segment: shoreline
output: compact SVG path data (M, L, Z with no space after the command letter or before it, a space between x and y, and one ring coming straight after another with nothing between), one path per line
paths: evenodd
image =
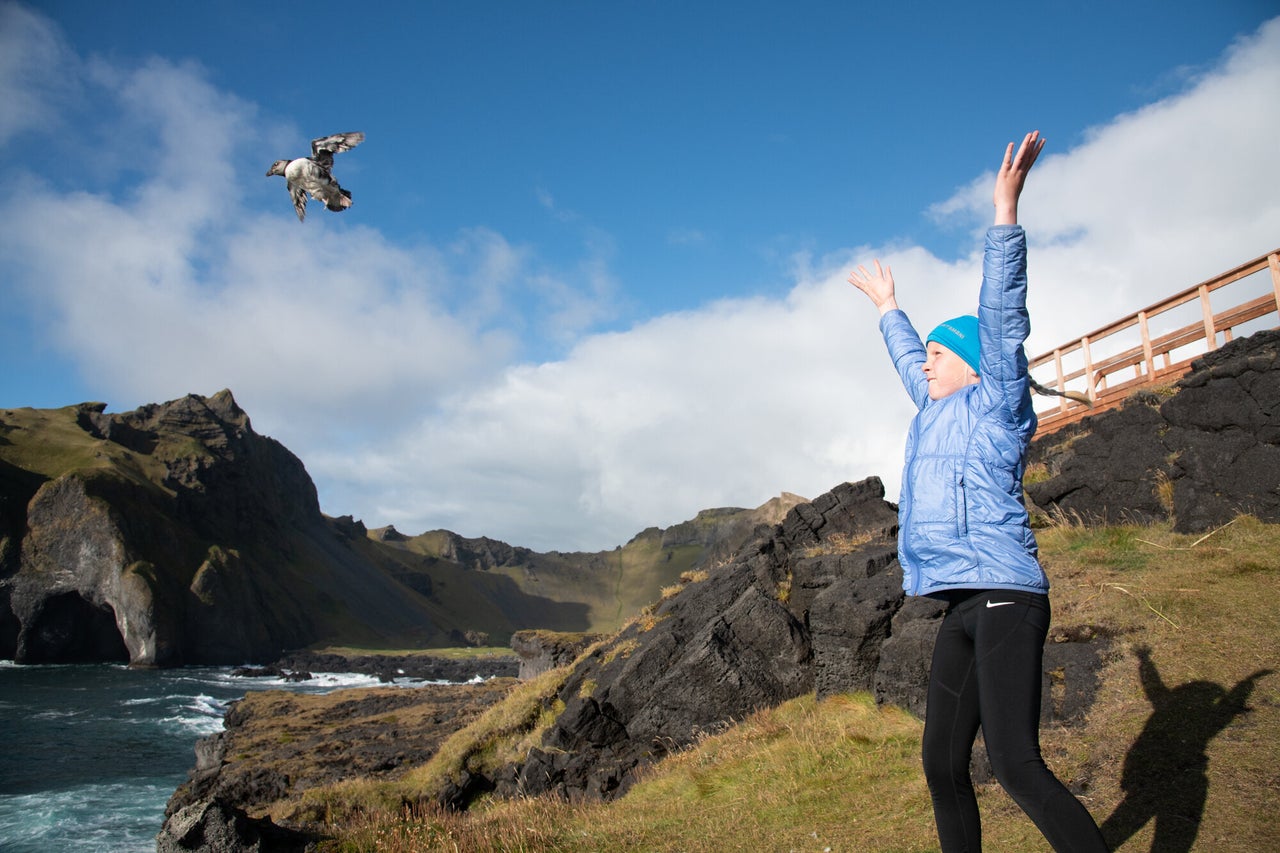
M358 665L368 674L407 678L442 672L465 673L466 682L344 688L321 694L301 694L284 691L253 691L231 705L224 718L222 731L195 741L195 766L170 797L156 847L160 852L250 849L260 839L269 838L282 849L300 849L323 836L324 817L307 798L307 792L334 784L391 779L431 760L444 740L503 698L518 681L511 677L481 673L516 666L515 658L455 661L416 656L418 665L399 670L403 655L336 655L308 653L281 657L266 675L289 670L288 665L345 661L344 671Z
M429 653L386 653L370 652L347 654L340 652L299 650L284 653L270 664L262 667L240 667L235 673L252 677L260 676L282 677L292 680L306 680L312 672L346 672L375 676L383 683L392 684L400 678L433 682L466 683L478 678L517 677L521 660L515 653L459 658L436 656Z

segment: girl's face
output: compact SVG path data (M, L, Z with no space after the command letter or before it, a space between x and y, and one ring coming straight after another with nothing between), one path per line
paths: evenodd
M929 341L926 346L927 359L923 366L923 370L928 380L928 392L931 400L939 400L968 385L978 383L979 377L962 358L946 347L935 341Z

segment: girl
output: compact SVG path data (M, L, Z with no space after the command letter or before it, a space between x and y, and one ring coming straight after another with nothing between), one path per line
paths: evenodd
M918 408L909 430L899 506L899 556L907 594L936 597L949 604L934 647L924 729L923 763L943 852L981 850L980 816L968 768L973 744L980 725L996 778L1057 851L1106 851L1105 843L1091 815L1042 762L1039 744L1043 647L1050 619L1048 584L1021 495L1026 450L1036 428L1023 343L1029 333L1025 233L1017 223L1017 203L1027 176L1045 144L1037 131L1026 135L1016 153L1009 143L994 185L995 222L986 235L978 315L953 318L935 328L923 342L896 302L892 271L875 260L873 272L861 265L847 279L870 298L881 314L880 329L902 382Z

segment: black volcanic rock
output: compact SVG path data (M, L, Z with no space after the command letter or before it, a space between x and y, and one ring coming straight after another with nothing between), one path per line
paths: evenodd
M168 818L156 840L156 853L230 853L234 851L253 851L257 853L300 853L315 848L315 839L309 835L278 826L268 818L252 818L245 811L222 799L209 799L193 803Z
M879 699L922 712L932 644L944 607L928 599L905 599L896 557L897 508L884 501L881 481L874 477L856 484L843 484L812 502L795 506L778 525L766 527L732 559L687 585L575 664L555 698L565 710L523 761L481 779L474 773L440 795L443 806L465 807L470 796L492 790L507 797L550 792L573 800L610 799L626 791L641 768L754 711L814 691L820 696L849 691L870 691ZM1046 659L1046 668L1064 671L1078 700L1070 713L1087 704L1095 685L1098 646L1081 651L1075 643L1076 662L1094 661L1094 666L1062 670L1060 649Z
M896 513L883 499L883 487L875 479L856 485L845 484L811 504L796 506L785 518L699 582L690 583L577 666L558 695L566 709L523 766L504 776L529 793L552 791L576 799L610 798L627 789L636 769L692 742L700 732L713 730L763 707L771 706L815 689L815 662L832 651L834 635L813 633L810 606L829 585L859 572L866 578L868 566L886 567L893 562ZM868 542L851 553L824 555L818 552L824 540L856 533L866 533Z
M1280 521L1280 331L1270 329L1230 343L1193 362L1192 370L1166 392L1138 391L1120 408L1089 417L1033 443L1028 465L1041 467L1044 476L1028 479L1027 494L1042 512L1097 522L1172 520L1177 532L1203 532L1226 523L1240 513L1249 513L1267 522Z

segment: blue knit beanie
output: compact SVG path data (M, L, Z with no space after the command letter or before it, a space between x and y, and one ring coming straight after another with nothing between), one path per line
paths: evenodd
M979 373L979 352L980 354L978 319L972 315L964 315L941 323L927 336L926 343L936 341L959 356L975 373Z

